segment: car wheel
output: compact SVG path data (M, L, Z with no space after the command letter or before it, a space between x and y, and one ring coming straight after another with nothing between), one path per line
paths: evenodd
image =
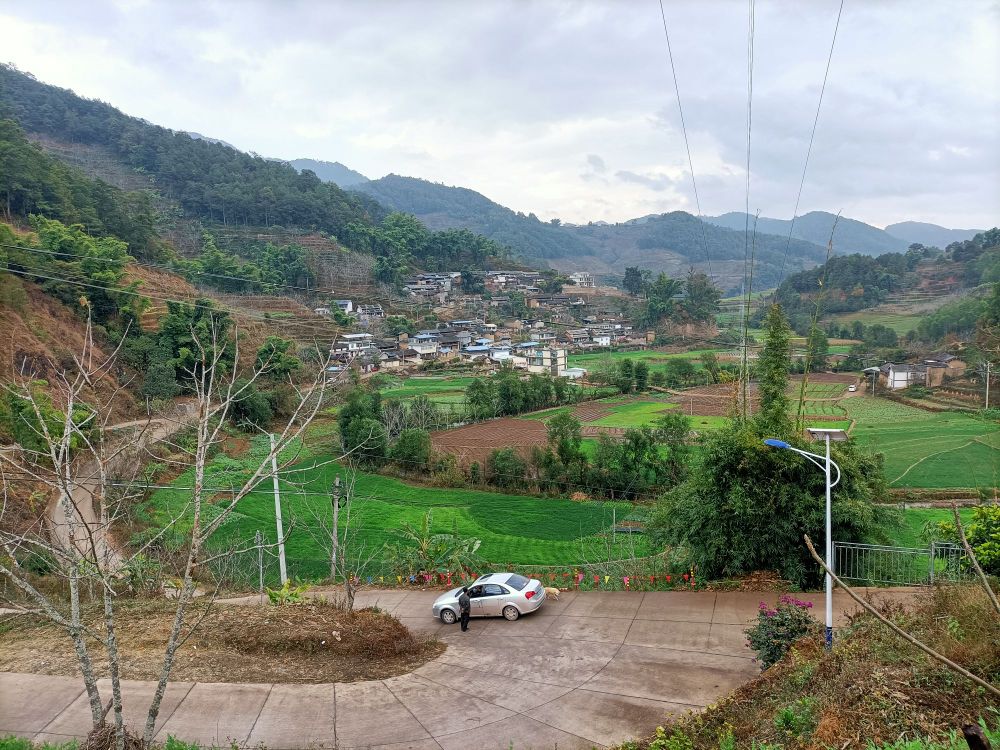
M440 618L444 624L450 625L456 623L457 617L453 610L449 609L444 609L440 614Z
M509 621L515 621L519 618L520 614L519 610L513 605L509 605L503 608L502 613L505 619Z

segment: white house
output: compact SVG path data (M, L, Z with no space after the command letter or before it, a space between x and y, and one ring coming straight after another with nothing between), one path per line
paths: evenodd
M336 306L340 309L340 311L346 314L351 314L354 310L354 306L352 300L346 299L344 300L336 300L335 302Z
M575 272L569 275L570 281L573 281L576 286L588 288L595 288L595 281L593 275L588 272Z
M372 334L366 333L354 333L341 335L331 348L331 352L342 352L355 353L375 349L374 341Z
M891 390L903 389L916 384L926 384L927 370L926 366L918 365L886 363L880 367L881 377L885 386Z
M595 332L591 337L591 340L594 345L600 347L609 347L611 344L611 335L608 333L599 333Z

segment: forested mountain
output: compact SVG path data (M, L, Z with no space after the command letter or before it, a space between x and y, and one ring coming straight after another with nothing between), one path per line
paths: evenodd
M904 252L911 243L863 222L842 216L837 223L833 238L835 252L839 254L861 253L867 255L879 255L886 252ZM791 236L826 248L836 219L834 214L815 210L796 218ZM757 221L757 232L788 237L791 221L761 217ZM728 228L743 231L748 216L741 212L731 212L715 217L705 217L708 222ZM752 228L755 218L751 216L748 222Z
M469 228L513 249L528 259L541 260L563 271L585 270L607 277L620 276L625 266L634 265L657 272L662 271L681 277L692 265L706 273L710 266L716 281L726 289L737 288L742 280L746 242L742 228L737 232L701 222L692 215L682 212L645 217L643 221L618 224L596 223L580 226L541 221L532 214L516 213L471 190L438 184L415 178L391 175L356 187L387 206L416 215L431 228L462 227ZM788 238L758 233L756 245L756 282L766 286L778 283ZM792 272L822 261L825 250L815 244L793 239L788 248L787 271Z
M60 142L104 146L131 169L154 177L156 189L180 205L187 215L226 225L294 226L341 234L352 221L370 224L379 218L380 208L373 202L348 193L308 172L300 173L291 165L254 156L181 132L175 132L126 115L108 104L79 97L71 91L44 84L9 66L0 66L0 119L15 119L27 133L47 136Z
M431 229L464 228L480 233L530 259L548 259L589 254L587 246L557 225L540 221L532 214L525 216L494 202L470 189L446 186L420 179L390 174L382 178L355 186L355 190L371 196L383 205L396 210L414 214Z
M949 229L935 224L912 221L907 221L889 225L884 228L886 232L907 242L939 247L943 248L954 242L960 242L971 239L985 230L971 229Z
M962 242L951 243L945 250L915 244L904 253L888 253L875 257L854 254L834 257L826 264L791 275L777 288L776 297L793 319L796 315L812 313L817 301L821 301L822 313L829 314L859 311L891 300L924 299L952 294L1000 281L1000 229L995 228Z
M300 171L307 170L311 171L323 181L333 183L342 188L348 188L369 181L367 177L338 162L332 162L303 158L288 160L287 163Z

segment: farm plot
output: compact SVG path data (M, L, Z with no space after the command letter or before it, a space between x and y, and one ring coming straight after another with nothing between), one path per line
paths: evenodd
M547 443L547 428L544 422L540 420L507 418L467 425L452 429L435 432L431 434L432 445L435 451L452 454L461 465L468 466L475 462L483 466L493 450L508 447L513 448L524 457L528 456L532 447L544 447Z
M449 533L456 528L460 534L481 539L480 557L495 564L571 565L608 554L604 534L610 530L615 512L620 519L636 510L630 503L580 501L512 495L463 489L446 489L421 486L374 474L357 473L352 528L355 546L376 553L375 574L387 573L388 548L398 541L396 531L405 523L418 525L427 511L432 511L432 532ZM335 474L344 471L326 455L316 455L282 472L281 489L289 573L296 578L324 577L329 567L328 556L309 529L316 526L316 516L329 520L331 512L329 491ZM274 501L269 480L240 503L239 510L222 528L209 545L215 550L252 545L256 530L261 530L267 543L275 543ZM156 490L142 509L144 519L156 526L166 525L175 513L183 516L190 493L180 488L191 486L192 472L186 472L172 482L179 488ZM247 473L250 461L218 456L209 464L208 485L225 486L232 472ZM620 539L611 554L624 557L635 544L636 554L646 554L645 538ZM266 440L255 439L253 454L266 453ZM253 578L256 582L256 551L252 555ZM214 514L214 506L208 506L207 513ZM175 532L183 534L183 522Z
M381 390L381 394L384 399L406 400L422 395L437 403L463 403L465 399L465 390L470 385L474 378L470 377L427 377L419 376L396 381L388 387Z
M861 444L883 453L885 458L885 474L890 486L939 489L996 487L1000 482L1000 443L997 435L1000 431L1000 424L956 413L932 413L883 399L864 397L847 399L841 403L848 415L856 421L852 435Z
M655 350L617 351L583 354L569 354L568 359L569 367L598 368L606 362L616 362L626 359L637 361L642 360L651 365L661 364L672 359L691 359L697 367L697 360L705 352L721 352L717 349L702 349L683 352L667 352Z

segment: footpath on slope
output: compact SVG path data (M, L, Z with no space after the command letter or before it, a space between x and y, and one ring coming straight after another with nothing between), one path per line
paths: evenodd
M408 674L382 680L331 684L170 683L157 726L158 742L172 735L189 742L227 746L231 741L281 750L296 748L380 748L384 750L524 750L585 750L648 735L665 717L703 708L758 674L742 632L755 617L760 601L774 605L779 592L567 592L546 602L541 610L511 623L501 619L473 620L467 633L432 618L429 609L439 591L371 590L360 593L357 606L377 606L394 614L415 633L437 636L448 646L445 653ZM0 736L11 734L55 743L86 735L90 724L88 704L79 678L0 672ZM124 686L127 723L141 726L154 684L129 680ZM836 624L842 625L853 603L840 591L835 593ZM917 595L913 590L875 590L880 595L903 601ZM257 604L257 597L247 597L242 603Z

